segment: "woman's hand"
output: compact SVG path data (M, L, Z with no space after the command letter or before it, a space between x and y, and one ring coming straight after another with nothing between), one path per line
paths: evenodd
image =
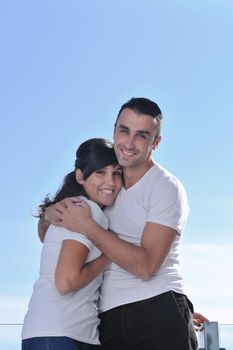
M59 218L57 216L57 211L55 207L55 205L51 205L47 208L46 208L44 216L45 221L49 222L50 224L54 222L59 221Z

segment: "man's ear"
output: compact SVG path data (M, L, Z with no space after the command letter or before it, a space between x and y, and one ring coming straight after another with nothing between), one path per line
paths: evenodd
M82 185L84 183L83 174L81 170L80 169L76 169L75 174L76 179L79 184Z
M158 146L161 141L161 136L160 136L156 137L156 138L152 146L152 150L155 150Z

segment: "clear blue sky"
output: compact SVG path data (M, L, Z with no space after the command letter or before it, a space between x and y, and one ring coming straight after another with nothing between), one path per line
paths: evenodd
M158 103L164 113L163 140L158 150L154 154L154 159L178 176L185 186L188 193L191 210L189 221L183 237L185 265L188 286L192 292L199 311L209 312L201 291L196 294L195 286L211 294L210 283L232 293L233 287L229 282L232 266L233 243L232 232L233 192L233 163L232 159L233 141L232 133L233 127L233 4L231 0L182 1L88 0L63 0L19 1L14 0L0 2L0 110L1 124L0 155L1 163L1 234L0 259L1 270L0 297L3 301L9 298L19 304L30 296L32 285L37 275L41 245L37 237L37 221L31 215L46 194L55 192L66 173L73 168L75 150L84 139L100 136L112 139L113 124L120 106L133 95L151 98ZM0 312L0 322L6 321L21 322L25 309L25 304L24 309L12 315L6 311ZM215 316L213 309L214 301L218 306L217 318L223 320L226 314L221 314L222 300L213 300L210 308ZM221 265L219 277L214 273L212 267L219 260ZM233 315L232 300L228 307ZM192 270L193 265L198 266L198 271Z

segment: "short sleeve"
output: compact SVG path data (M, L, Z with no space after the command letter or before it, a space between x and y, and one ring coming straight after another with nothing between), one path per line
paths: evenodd
M153 222L170 227L176 230L178 234L181 234L185 226L187 219L189 211L187 196L184 188L182 184L175 178L169 179L169 180L165 178L151 193L149 201L148 213L147 218L147 222Z
M63 237L63 240L73 240L83 244L84 245L90 250L91 250L93 244L92 243L87 237L80 233L75 233L66 229L65 229Z

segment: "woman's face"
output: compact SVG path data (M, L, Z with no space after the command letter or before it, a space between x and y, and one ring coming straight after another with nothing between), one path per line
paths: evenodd
M90 200L94 201L100 206L107 206L112 204L120 190L122 186L122 168L118 165L114 166L110 165L93 172L85 181L83 178L81 170L79 169L76 170L76 179L83 187Z

